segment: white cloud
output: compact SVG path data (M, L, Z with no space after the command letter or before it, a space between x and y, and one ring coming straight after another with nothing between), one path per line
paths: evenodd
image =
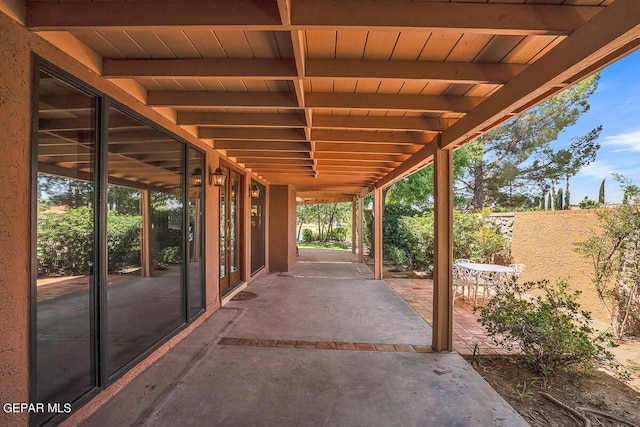
M596 160L592 163L582 168L578 174L579 177L592 178L596 179L601 180L605 178L610 178L614 172L620 172L618 168L614 165L608 164L608 163Z
M615 152L622 152L627 151L640 152L640 130L636 130L630 132L609 136L603 137L601 140L603 146L620 147L612 150Z

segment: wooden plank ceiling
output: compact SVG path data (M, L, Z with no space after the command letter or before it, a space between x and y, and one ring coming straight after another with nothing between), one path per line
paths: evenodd
M103 57L103 76L117 83L131 78L146 90L148 106L175 109L177 124L193 131L228 158L252 171L270 183L294 185L302 201L351 200L377 186L384 186L429 163L436 147L456 148L626 54L638 47L640 9L636 0L487 0L476 1L336 0L211 0L207 1L174 1L28 2L28 27L37 32L66 31Z

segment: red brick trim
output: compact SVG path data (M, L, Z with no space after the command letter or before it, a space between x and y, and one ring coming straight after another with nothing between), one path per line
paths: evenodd
M340 342L330 341L285 340L228 337L223 337L217 345L234 346L266 347L279 348L298 348L322 350L338 350L361 351L395 352L414 353L428 353L432 351L431 346L427 345L395 344L367 343Z

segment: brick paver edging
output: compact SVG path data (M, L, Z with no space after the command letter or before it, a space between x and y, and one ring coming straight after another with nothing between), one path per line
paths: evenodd
M433 352L431 346L425 345L393 344L361 343L345 342L323 341L283 340L227 337L223 337L218 343L219 345L238 346L261 347L296 348L327 350L375 351L388 352L427 353Z

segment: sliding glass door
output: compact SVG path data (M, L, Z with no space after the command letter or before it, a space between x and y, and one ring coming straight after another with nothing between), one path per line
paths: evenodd
M107 363L109 375L113 375L184 322L183 305L183 259L185 226L183 196L183 164L185 145L110 106L108 111L110 123L126 123L126 126L110 125L108 133L108 178L122 186L111 185L107 197L107 257L108 261L107 296ZM139 203L138 211L121 210L119 206L133 204L136 199ZM130 196L126 203L120 199Z
M35 374L37 379L34 396L34 402L72 402L96 387L96 329L95 316L96 286L95 281L96 251L96 195L95 178L97 97L77 89L44 71L39 73L38 128L34 150L37 157L35 191L37 197L35 250L36 264L32 267L37 270L33 299L35 306ZM55 414L38 412L35 419L37 423L43 422Z
M156 127L134 113L106 99L99 93L67 77L53 66L43 65L37 76L34 105L37 128L33 142L33 188L36 216L33 223L32 344L32 401L42 403L51 411L34 415L35 424L60 420L68 414L70 407L47 404L72 404L74 409L84 399L112 382L204 310L204 200L203 189L204 153Z
M223 168L223 172L227 178L224 186L220 187L220 199L219 203L220 221L220 293L223 295L228 292L236 285L241 282L241 261L240 257L241 243L241 229L242 207L241 200L243 200L242 183L242 176L233 170L227 168Z

